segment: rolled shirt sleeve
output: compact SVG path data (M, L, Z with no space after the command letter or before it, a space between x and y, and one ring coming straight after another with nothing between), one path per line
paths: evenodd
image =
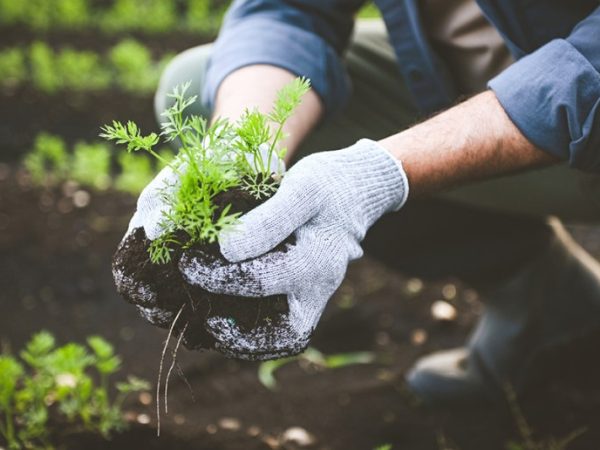
M266 64L283 68L297 75L309 78L315 91L322 98L327 118L344 106L350 96L350 83L340 55L347 46L353 26L353 15L364 1L358 0L347 2L348 7L343 11L330 0L236 0L229 10L209 61L202 98L208 108L213 109L216 93L223 80L233 71L249 65Z
M558 39L551 41L534 52L522 58L489 82L489 87L493 90L509 117L526 137L538 147L564 160L568 160L571 166L585 171L600 172L600 7L577 25L566 39Z

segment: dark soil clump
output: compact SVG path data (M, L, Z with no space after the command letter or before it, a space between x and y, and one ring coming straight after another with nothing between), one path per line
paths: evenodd
M170 263L164 264L155 264L150 261L148 250L151 241L147 239L143 229L138 228L120 244L113 258L113 271L119 292L126 300L139 306L155 308L177 314L184 304L180 318L174 328L176 336L188 324L182 343L189 349L215 349L215 340L206 328L206 320L212 317L222 317L232 321L244 332L248 332L258 327L276 327L289 311L286 296L282 295L259 298L253 298L214 294L186 282L178 269L178 264L182 254L181 247L174 250ZM246 213L266 200L258 200L246 191L236 188L217 195L214 200L218 208L214 215L219 215L227 205L231 205L230 213ZM192 246L191 250L197 249L212 257L225 261L220 252L218 243ZM138 286L149 286L156 295L150 303L144 303L149 298L139 291ZM272 252L285 252L289 245L293 245L294 239L292 235ZM155 324L164 328L171 327L172 317L158 319ZM135 288L122 282L123 276L130 280L134 280Z

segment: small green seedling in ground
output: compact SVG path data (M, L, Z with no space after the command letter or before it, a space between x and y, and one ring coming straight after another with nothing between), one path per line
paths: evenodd
M204 117L184 114L185 110L196 101L196 96L187 99L186 93L190 83L177 87L171 96L174 100L173 105L162 114L167 119L162 125L162 136L166 142L178 143L180 149L176 158L168 165L178 176L178 185L171 194L165 191L163 196L168 205L162 217L163 234L152 242L149 250L152 263L165 263L170 261L174 245L186 248L195 244L214 243L221 230L234 224L238 214L230 214L228 205L217 215L217 206L213 201L218 194L236 187L246 190L258 199L265 198L276 190L275 182L271 177L273 164L283 158L286 149L278 147L284 137L283 126L310 87L308 80L297 78L279 91L272 110L269 114L263 114L255 110L246 110L240 119L234 123L220 118L210 125ZM146 151L163 164L165 159L153 149L159 143L159 136L154 133L143 135L134 122L125 124L115 121L110 125L103 127L101 137L126 146L129 152ZM182 233L186 236L183 242L175 237Z
M109 87L111 82L111 76L109 71L103 67L99 55L89 51L77 51L70 49L65 49L55 56L55 67L61 78L61 87L76 91L92 91L105 89Z
M390 444L384 444L379 446L378 446L373 449L374 450L392 450L392 445Z
M56 66L54 54L53 50L46 44L38 41L32 44L30 51L30 61L32 81L35 87L47 94L52 94L61 88L61 78Z
M371 352L360 352L326 355L314 348L309 347L302 354L292 357L269 361L266 361L260 364L258 370L258 378L262 385L271 390L277 390L277 383L275 377L275 372L282 367L290 363L298 361L305 361L317 367L325 369L334 369L359 364L368 364L375 361L375 354Z
M100 25L103 30L109 32L114 32L128 30L139 30L147 32L162 32L171 31L177 24L177 18L175 6L175 2L171 1L157 0L115 0L110 10L106 11L101 19Z
M6 87L13 87L19 85L26 79L27 75L24 52L19 48L12 48L0 52L0 83Z
M108 146L103 143L90 144L82 142L75 143L71 164L70 173L68 177L72 180L84 185L88 185L98 190L105 190L110 186L111 180L110 174L111 158L111 152Z
M64 141L60 138L46 133L40 133L35 140L33 151L27 155L24 161L24 165L29 172L35 184L46 185L60 182L66 179L69 168L69 160Z
M45 331L33 336L20 355L20 360L13 355L0 354L0 438L9 449L34 448L52 448L50 422L81 428L108 438L115 432L123 429L126 425L122 413L122 405L128 394L149 389L149 384L143 380L130 376L127 381L113 384L118 393L112 399L110 379L120 368L120 358L114 354L112 345L96 335L87 339L88 347L75 343L57 346L53 336Z
M115 180L114 185L115 189L119 191L135 195L140 193L147 184L151 181L155 174L152 168L151 162L148 158L126 153L118 155L118 160L120 168L120 172Z
M215 4L216 2L209 0L188 0L185 21L186 28L192 31L208 33L218 30L227 7L229 6L227 2L223 2L221 5Z
M54 188L64 181L74 181L83 186L102 191L110 188L133 195L138 195L157 173L175 157L170 149L161 149L158 153L162 160L154 166L149 158L145 155L121 153L113 160L116 153L103 142L88 143L84 142L77 142L70 153L61 137L41 132L36 138L33 150L24 157L24 165L36 185L48 188ZM111 175L111 168L114 164L118 167L118 172L114 179Z
M115 72L117 84L126 91L143 93L152 90L156 87L159 75L159 71L154 69L150 51L143 45L132 39L128 39L119 43L110 50L109 57L110 62Z
M88 0L54 0L54 21L56 25L62 28L73 29L78 29L87 25L90 21L90 6Z
M0 22L4 24L15 24L21 21L25 14L27 7L27 2L18 1L10 0L0 0Z

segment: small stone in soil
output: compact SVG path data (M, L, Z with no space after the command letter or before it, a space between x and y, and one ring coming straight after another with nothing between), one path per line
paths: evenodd
M282 435L282 442L287 443L293 443L302 447L307 446L313 445L316 441L316 439L313 435L303 428L299 427L291 427L285 431Z
M241 428L241 424L239 420L235 418L230 418L226 417L219 420L218 424L221 429L231 431L237 431Z
M379 371L378 371L376 377L377 375L377 379L382 380L380 381L390 382L394 380L395 376L393 372L389 370L383 369Z
M456 308L449 303L442 300L438 300L433 303L431 307L431 313L434 319L438 321L453 321L457 318L457 313Z
M185 416L181 415L182 414L178 414L174 416L174 423L178 425L182 425L185 424L186 421Z
M428 336L426 331L423 329L415 329L411 334L411 341L413 345L417 345L418 346L424 344L427 340Z
M140 424L145 425L149 424L151 420L149 415L145 414L139 414L136 419L136 421Z
M152 402L152 396L150 393L146 392L143 392L139 394L138 399L141 404L146 406L151 404Z
M259 436L261 433L261 429L257 426L251 426L247 428L246 433L248 436L255 437Z
M420 279L416 278L412 278L407 281L406 285L406 289L409 294L418 294L423 288L423 283Z
M452 300L456 297L457 293L457 289L455 285L450 283L445 285L444 285L442 289L442 293L443 297L447 300Z
M218 427L217 426L213 424L210 424L206 426L206 432L209 434L213 434L217 433L218 429Z
M77 190L73 195L73 203L76 208L83 208L89 205L91 198L91 197L90 193L84 190Z
M261 440L272 449L278 449L281 447L279 441L279 440L274 437L269 435L264 435Z

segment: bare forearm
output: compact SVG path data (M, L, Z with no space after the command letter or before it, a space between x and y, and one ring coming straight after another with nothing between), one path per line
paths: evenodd
M412 196L437 192L451 187L474 181L551 164L557 160L528 141L509 119L492 91L486 91L422 123L382 140L380 144L401 161L409 179Z
M262 112L270 111L276 96L277 91L295 78L293 74L283 69L274 66L264 65L255 65L242 68L232 73L222 82L217 94L213 117L223 117L235 120L241 115L246 108L252 109L256 108ZM288 150L286 157L286 163L290 160L299 145L309 132L314 128L322 113L321 101L315 92L311 89L304 97L302 102L293 115L287 122L284 130L288 136L283 144Z

